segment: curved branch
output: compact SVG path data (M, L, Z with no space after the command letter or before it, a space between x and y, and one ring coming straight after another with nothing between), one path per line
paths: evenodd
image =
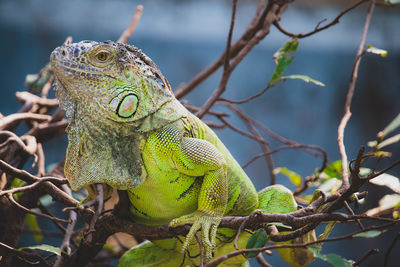
M15 206L19 208L28 213L32 214L36 216L42 217L56 222L70 223L70 221L68 220L61 219L56 217L45 214L39 213L31 210L23 206L16 201L13 197L11 193L7 193L6 195L10 202Z
M370 0L361 0L350 7L346 9L341 12L329 23L321 27L320 28L321 23L325 21L326 19L321 20L317 25L314 30L304 34L301 33L297 34L291 33L282 28L277 19L274 23L274 26L282 33L292 38L303 38L308 37L314 34L324 30L340 22L340 18L344 15L350 11L354 9L363 3L368 1Z

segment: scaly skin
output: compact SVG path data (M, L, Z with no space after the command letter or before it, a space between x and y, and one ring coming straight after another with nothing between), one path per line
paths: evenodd
M200 120L185 109L173 95L169 85L153 62L139 50L132 46L112 42L98 43L90 40L58 47L51 54L51 65L56 78L56 91L61 107L65 110L69 119L68 134L68 146L64 173L74 191L86 187L91 195L95 194L92 185L99 183L128 192L132 221L149 225L169 224L173 227L191 223L191 228L182 245L175 239L164 240L145 244L131 251L120 260L128 266L142 266L160 263L164 266L176 266L176 261L191 265L195 260L181 259L183 254L173 254L174 251L189 249L191 255L198 255L198 247L194 239L195 233L200 230L206 258L210 261L214 249L217 256L234 249L231 242L226 244L236 233L230 229L216 230L224 215L248 215L259 206L258 195L252 183L236 161L211 129ZM284 191L284 195L289 194L289 204L273 202L268 198L260 203L264 210L268 211L267 206L273 203L278 207L295 205L292 194ZM152 256L148 261L142 257L144 249ZM241 256L240 260L231 263L239 265L247 260ZM249 235L244 234L246 241Z
M128 191L131 203L132 218L137 222L152 225L169 223L173 226L192 224L191 229L184 242L183 249L187 248L200 228L207 258L211 258L215 243L216 231L223 215L247 215L256 208L258 203L257 194L250 180L212 130L183 107L174 97L167 83L153 62L137 49L127 45L110 42L102 43L84 41L55 49L51 56L52 69L56 77L57 93L62 108L66 110L70 121L68 131L69 142L66 159L65 174L74 190L96 183L103 183L115 188Z

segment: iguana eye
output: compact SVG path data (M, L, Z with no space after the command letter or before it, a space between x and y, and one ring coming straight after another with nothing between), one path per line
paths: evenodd
M107 51L100 51L100 52L96 54L96 58L100 61L102 62L106 61L109 57L109 52Z

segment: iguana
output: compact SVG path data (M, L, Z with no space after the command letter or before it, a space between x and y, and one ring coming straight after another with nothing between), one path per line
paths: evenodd
M69 120L68 133L68 145L64 173L74 191L86 187L91 195L96 194L93 184L105 184L107 188L115 188L126 191L129 197L131 219L139 224L158 225L168 224L172 227L187 224L192 225L182 245L177 238L144 243L128 251L121 259L120 266L160 266L199 265L199 249L194 236L200 230L206 259L234 250L232 243L236 231L229 229L217 229L223 216L246 216L259 207L265 212L290 212L296 210L296 204L290 191L282 186L270 187L258 194L249 178L216 135L207 125L189 111L175 98L167 81L149 57L133 46L109 41L101 43L89 40L57 47L50 55L51 66L55 79L57 97ZM247 258L240 256L224 263L241 266L246 264ZM242 248L250 234L243 233L239 243ZM188 251L188 257L178 251Z

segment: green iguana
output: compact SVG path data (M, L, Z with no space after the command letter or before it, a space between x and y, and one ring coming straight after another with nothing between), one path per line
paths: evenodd
M236 232L231 229L217 229L223 216L246 216L258 208L265 212L277 212L284 213L296 210L297 206L290 191L282 186L272 186L257 194L252 182L213 131L199 119L188 111L174 96L168 83L154 63L144 54L134 46L108 41L101 44L90 40L57 47L51 54L51 66L56 78L56 95L70 122L67 129L69 141L64 172L72 189L77 190L86 187L91 195L95 194L93 185L101 183L120 190L128 190L131 217L134 222L149 225L159 225L168 224L172 227L187 224L192 225L182 245L177 238L143 243L129 250L120 260L120 266L183 266L199 264L199 248L194 236L199 229L207 260L234 250L232 242ZM232 266L246 265L247 258L239 256L223 263ZM243 248L250 234L243 232L238 245ZM185 257L180 251L188 251L189 256ZM303 266L295 262L294 266Z

